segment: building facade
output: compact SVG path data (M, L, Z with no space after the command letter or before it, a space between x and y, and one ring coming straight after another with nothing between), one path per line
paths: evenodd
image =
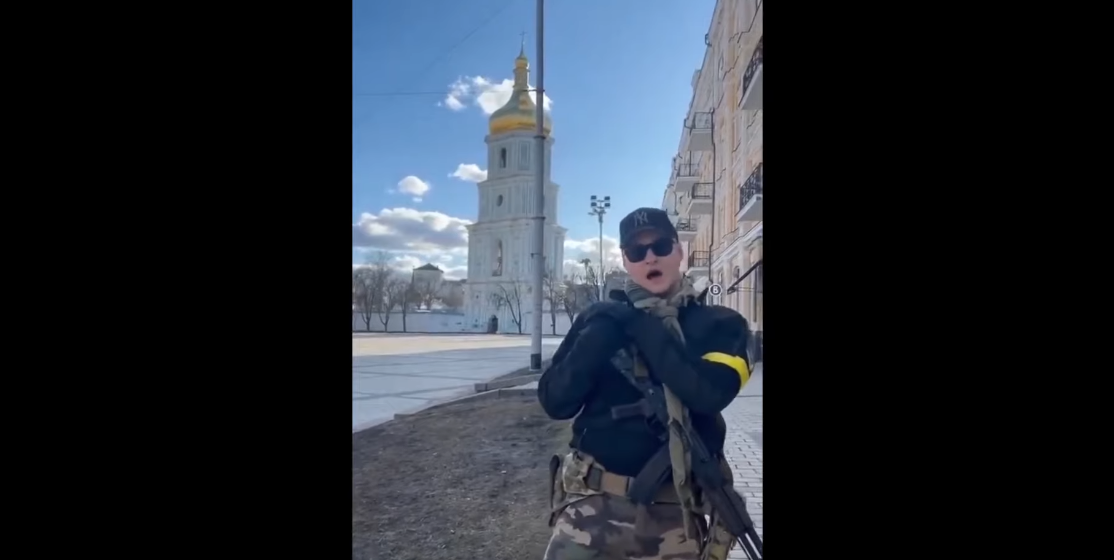
M707 46L702 66L692 76L693 95L681 131L679 146L662 204L663 209L670 213L686 250L686 273L700 284L718 284L723 290L719 296L709 295L709 301L734 308L744 315L760 341L763 321L762 290L762 204L763 200L762 93L762 9L760 0L718 0L704 41ZM727 290L740 278L744 278L731 290Z
M411 283L423 293L439 294L443 280L443 271L432 263L428 263L413 269Z
M531 285L531 235L536 193L534 188L536 165L535 148L536 106L531 96L528 81L528 61L523 51L515 61L513 94L505 105L490 115L489 132L485 139L488 149L488 178L478 184L479 208L476 221L467 227L469 235L468 269L465 298L466 322L472 330L485 331L495 318L498 332L518 333L520 321L523 333L531 331L533 291ZM546 138L544 157L544 204L545 212L544 243L547 268L552 276L561 277L564 243L567 230L557 224L559 186L550 180L551 153L554 140L551 135L552 125L548 112L543 119Z

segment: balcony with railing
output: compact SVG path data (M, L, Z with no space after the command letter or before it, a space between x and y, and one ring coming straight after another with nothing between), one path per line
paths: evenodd
M685 127L689 136L689 142L688 146L689 150L696 152L712 151L714 148L714 116L712 112L696 112L685 120Z
M687 273L690 278L707 277L709 273L710 263L710 252L706 251L694 251L689 254L687 264Z
M742 83L743 92L741 100L741 107L746 110L757 110L762 109L763 69L763 38L760 37L744 72Z
M679 241L686 242L691 242L696 238L698 231L698 223L696 219L690 218L679 218L675 224L675 229L677 230Z
M709 182L699 182L694 184L683 192L682 197L683 214L687 217L693 217L703 215L711 215L714 206L712 194L713 192L713 183Z
M674 165L674 171L673 180L674 188L680 191L686 190L699 181L701 173L701 166L699 162L694 162L690 160L678 160Z
M763 163L759 163L746 180L739 188L739 206L736 217L738 222L750 222L762 220L763 176Z

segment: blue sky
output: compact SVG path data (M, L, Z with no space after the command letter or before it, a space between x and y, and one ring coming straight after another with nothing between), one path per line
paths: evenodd
M463 225L476 219L478 199L475 183L486 163L486 109L493 110L509 91L501 83L510 79L524 30L531 67L530 84L535 84L535 0L430 0L423 2L353 0L353 264L362 263L379 250L389 251L394 265L402 271L431 260L453 277L463 277L467 248ZM612 211L605 219L605 249L610 260L619 258L614 243L620 217L639 206L660 206L691 94L690 78L702 61L714 0L552 0L546 5L545 88L551 104L554 143L551 179L561 185L558 222L569 230L565 260L598 256L598 223L587 212L590 195L611 195ZM459 80L482 86L449 99Z

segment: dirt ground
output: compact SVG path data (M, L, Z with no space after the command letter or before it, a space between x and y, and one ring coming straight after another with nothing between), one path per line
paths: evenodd
M567 444L569 422L550 421L533 396L463 403L400 419L353 435L353 465L352 560L518 560L541 559L548 541L548 460Z

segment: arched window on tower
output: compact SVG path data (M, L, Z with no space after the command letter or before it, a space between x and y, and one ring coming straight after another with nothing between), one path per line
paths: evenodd
M496 245L495 260L495 266L491 276L501 276L503 269L503 244L501 240L498 240Z
M520 152L518 160L518 169L525 171L530 169L530 149L529 143L524 142L519 144L520 148Z
M507 150L505 147L500 149L500 161L499 165L501 169L505 169L507 166Z

